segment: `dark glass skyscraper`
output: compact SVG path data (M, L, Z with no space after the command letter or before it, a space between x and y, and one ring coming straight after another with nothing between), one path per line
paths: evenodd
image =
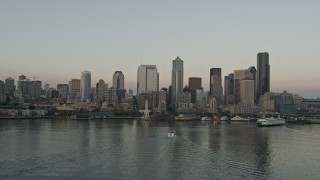
M257 56L257 95L258 100L262 94L263 96L266 92L270 92L270 71L269 58L269 54L266 52L262 53L258 53Z

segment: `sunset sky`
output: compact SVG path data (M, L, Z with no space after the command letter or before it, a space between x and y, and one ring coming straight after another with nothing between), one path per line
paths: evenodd
M151 0L119 0L115 1L101 0L86 1L78 0L56 0L52 1L34 0L0 0L0 80L4 80L8 77L18 78L22 73L28 77L38 76L43 83L49 83L53 88L59 83L66 83L73 78L80 78L82 71L86 70L91 71L93 86L100 79L104 79L110 86L112 82L112 76L115 71L123 71L125 78L125 88L136 90L137 72L138 66L142 64L157 65L160 76L160 87L168 87L170 83L172 66L172 60L179 56L184 62L184 85L189 77L202 77L202 83L206 91L209 87L209 68L222 68L222 76L227 75L237 69L243 69L257 65L257 52L268 52L270 57L271 75L271 90L278 92L285 90L294 93L313 98L320 96L320 1L316 0L298 1L293 0L269 1L249 0L219 1L163 0L159 1Z

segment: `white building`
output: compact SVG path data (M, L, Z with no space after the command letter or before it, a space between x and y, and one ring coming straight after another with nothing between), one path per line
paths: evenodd
M159 74L157 70L156 65L141 65L138 67L137 76L137 92L138 96L140 93L146 93L152 91L158 92L159 86Z
M91 86L91 73L89 71L85 71L83 72L82 72L80 85L81 101L86 101L90 100Z

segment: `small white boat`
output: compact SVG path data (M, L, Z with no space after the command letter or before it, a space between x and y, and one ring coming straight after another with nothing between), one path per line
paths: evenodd
M283 125L285 124L285 120L279 116L278 118L271 117L267 118L262 118L257 120L257 126L276 126Z
M211 117L205 116L200 119L203 121L210 121L211 119Z
M250 121L250 119L238 116L234 116L236 117L231 118L231 121Z
M175 137L175 131L172 130L168 132L168 137Z
M226 121L230 119L226 116L224 116L220 118L220 121Z

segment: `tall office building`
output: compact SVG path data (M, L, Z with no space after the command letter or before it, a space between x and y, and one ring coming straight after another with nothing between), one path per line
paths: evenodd
M269 54L266 52L262 53L258 53L257 56L257 98L259 99L260 96L265 94L266 92L270 92L270 71L269 58Z
M240 103L240 84L242 80L247 79L251 79L252 81L253 77L253 76L251 72L247 69L242 69L244 70L235 70L234 73L234 90L235 102L236 104Z
M31 81L28 79L22 79L18 81L18 88L17 88L21 93L24 96L30 96L31 86Z
M113 76L113 87L117 89L115 90L124 89L124 76L122 72L120 71L116 71Z
M101 79L100 79L98 83L96 85L96 99L100 101L104 101L106 97L106 92L108 88L108 84L105 84L105 81Z
M138 96L139 94L148 92L153 91L158 92L159 88L159 74L156 65L141 65L138 67L137 76L137 92Z
M240 104L243 105L248 105L252 106L255 105L254 98L254 80L252 79L244 79L240 81Z
M58 84L57 86L57 90L59 94L58 95L59 98L66 99L68 96L69 89L69 85L67 84Z
M15 90L14 79L10 77L6 79L5 80L5 93L7 93L11 96L13 96Z
M234 75L235 74L231 73L227 76L225 76L224 85L224 91L225 101L225 105L233 104L235 103L234 96Z
M223 92L222 83L221 72L221 68L211 68L210 71L210 96L214 97L216 98L219 105L223 104L222 103Z
M171 103L175 108L175 104L177 100L177 96L180 92L181 94L183 90L184 70L183 65L183 60L181 60L178 56L176 59L172 61L172 72L171 87L172 85L171 94Z
M82 72L80 84L81 101L86 101L90 100L91 88L91 73L89 71L85 71L83 72Z
M257 72L256 74L257 71L255 67L253 66L249 67L248 70L252 73L254 85L254 100L257 105L257 94L256 91L257 93L256 88L256 83L257 79L256 81Z
M196 102L196 90L198 89L202 89L202 79L199 77L190 77L189 80L189 87L191 94L191 103L195 104Z
M41 93L42 82L40 81L31 81L30 93L30 97L33 99L40 99Z
M5 83L1 80L0 81L0 93L3 92L4 92L5 87Z
M80 97L80 79L73 79L69 81L69 98L73 100L81 98Z

